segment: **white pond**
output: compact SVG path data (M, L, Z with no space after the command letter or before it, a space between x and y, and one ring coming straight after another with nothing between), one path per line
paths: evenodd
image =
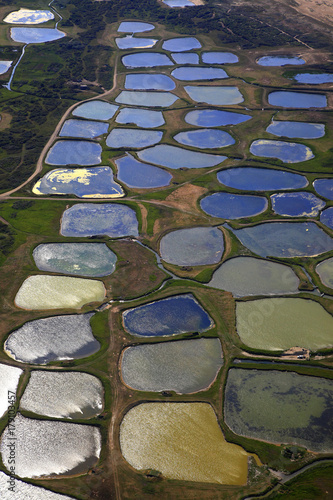
M19 368L0 363L0 378L1 382L0 387L0 418L6 413L11 402L15 402L16 396L16 392L20 376L23 372L23 370Z
M54 15L51 11L47 10L34 10L21 8L18 11L14 11L8 14L3 20L3 22L14 24L25 24L29 25L36 24L40 24L48 21L54 19Z
M8 482L11 478L3 472L0 472L0 489L2 496L2 500L15 500L16 497L17 500L21 499L30 500L73 500L73 498L59 494L31 484L26 483L22 481L16 479L14 480L15 484L15 497L13 495L12 491L8 489Z

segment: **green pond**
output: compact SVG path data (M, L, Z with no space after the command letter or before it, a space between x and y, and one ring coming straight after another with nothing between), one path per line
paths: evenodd
M252 348L266 350L285 350L297 346L315 351L333 346L333 317L316 301L298 298L269 298L236 303L236 321L237 333L244 344Z
M292 372L273 370L242 369L232 368L228 373L227 383L225 389L225 422L235 434L279 444L282 443L299 445L315 452L333 452L333 439L331 429L331 418L333 394L333 381L322 378L302 375Z
M324 285L330 288L333 288L333 257L330 258L325 260L319 263L316 267L316 271Z

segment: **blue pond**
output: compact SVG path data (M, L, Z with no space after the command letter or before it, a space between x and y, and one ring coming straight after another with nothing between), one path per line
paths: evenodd
M162 144L163 145L158 145L148 149L138 152L138 155L141 160L173 169L184 168L202 168L214 166L224 161L227 157L220 155L215 155L192 151L191 151L178 147Z
M138 222L136 216L135 211L125 205L112 203L95 204L93 203L79 203L74 205L70 208L64 211L61 223L61 235L71 237L86 237L100 235L106 235L112 238L117 238L127 236L138 236Z
M117 38L115 39L117 47L120 49L128 49L147 48L151 48L155 45L158 40L157 39L143 38L137 38L130 35L129 35L122 38Z
M144 91L123 91L116 97L116 102L135 106L154 107L169 107L179 98L173 94L169 92L159 91L154 92Z
M137 160L132 156L128 154L126 156L116 160L115 161L118 171L117 178L129 187L134 188L143 188L147 189L160 187L169 185L172 178L172 175L168 172L158 167L143 163Z
M199 57L197 53L189 52L185 53L172 53L171 55L176 64L199 64Z
M279 136L284 136L290 138L296 138L313 139L323 137L325 134L325 124L315 123L298 122L290 121L274 121L267 127L266 131L274 135Z
M305 62L302 58L295 56L297 57L287 56L265 56L260 58L256 61L258 65L265 66L270 66L270 67L274 66L295 65L301 65L305 64Z
M174 140L181 144L187 145L202 149L212 149L224 147L231 145L235 143L235 141L231 135L226 132L220 130L204 129L199 129L186 132L181 132L174 136Z
M217 105L227 105L238 104L244 101L243 97L241 93L237 87L232 87L224 86L226 87L216 86L185 86L184 88L192 100L199 102L203 102L208 104Z
M163 74L145 73L136 73L132 74L126 75L125 85L125 89L136 90L162 90L169 91L175 89L175 84L173 80L168 76Z
M203 308L196 300L192 294L177 295L153 302L128 310L123 313L123 323L126 330L133 335L146 337L157 336L168 336L193 332L203 332L209 330L214 324L212 320Z
M11 38L16 42L27 44L42 43L49 42L57 40L66 36L64 32L57 30L59 29L43 28L23 28L15 27L10 30Z
M204 110L197 110L191 111L185 115L185 122L194 125L204 127L216 127L230 125L235 125L249 120L252 117L244 114L225 111L209 109Z
M275 106L291 108L309 108L313 107L318 108L322 108L327 106L327 100L325 94L316 94L306 93L287 91L276 91L269 94L268 99L269 104Z
M190 67L184 66L186 67L179 67L172 71L171 75L176 79L185 81L208 80L221 79L228 78L227 73L223 69L210 67Z
M322 212L320 216L320 221L328 227L333 230L333 207L329 207Z
M121 124L134 124L139 127L152 128L158 127L164 124L165 122L162 112L160 111L130 108L123 108L119 113L115 121Z
M273 256L287 258L318 255L333 249L333 239L317 226L316 222L268 222L249 227L236 230L225 224L226 228L232 231L242 244L248 248L253 252L263 257Z
M60 137L74 137L91 139L107 133L108 129L108 124L103 122L84 120L70 119L66 120L59 134Z
M222 184L229 187L240 190L259 191L286 190L303 188L307 186L308 182L306 177L302 175L285 171L267 168L245 167L237 167L220 171L217 175L218 181Z
M122 63L128 68L150 67L163 66L173 66L173 63L169 57L165 54L154 52L141 52L143 53L138 53L126 55L122 57Z
M278 159L285 163L294 163L307 161L313 158L314 156L310 148L302 144L279 141L259 139L253 142L250 147L250 151L253 155L261 157L277 158Z
M106 142L106 146L113 148L142 148L153 145L159 142L162 138L164 132L158 131L154 131L141 129L125 128L114 128L107 137Z
M152 24L143 22L121 22L117 31L119 32L132 33L137 33L150 31L154 29L156 27Z
M314 194L306 192L299 192L295 193L285 193L275 194L271 196L272 208L275 213L283 216L298 217L316 217L325 206L325 202L315 196Z
M173 38L165 41L162 46L162 49L169 51L176 52L191 51L189 50L197 49L201 48L201 44L196 38L192 37L183 37L179 38Z
M87 166L101 163L101 158L102 148L100 144L89 141L71 140L60 140L55 143L48 152L45 162L50 165L74 165Z
M195 6L195 4L189 0L163 0L163 4L164 3L170 7L172 8L181 7L179 8L187 7L191 7Z
M208 196L202 199L200 203L201 208L209 215L225 219L237 219L245 217L249 217L257 215L263 212L267 209L268 205L267 199L264 197L250 195L232 194L224 192L219 192Z
M309 84L315 84L332 83L333 81L333 73L301 73L294 76L293 79L300 83Z
M208 64L221 64L236 63L240 60L238 58L235 54L228 52L203 52L202 55L202 62Z
M75 108L72 114L77 117L88 119L102 120L105 121L111 119L117 111L119 107L104 101L92 100L92 101L84 103Z
M333 200L333 178L328 178L326 179L318 179L313 182L313 185L316 192L321 196L329 200Z

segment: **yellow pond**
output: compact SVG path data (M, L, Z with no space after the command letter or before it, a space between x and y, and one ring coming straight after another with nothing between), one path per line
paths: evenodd
M124 458L137 470L155 469L161 472L164 477L173 479L234 485L242 485L247 483L248 458L249 454L240 446L226 442L223 435L212 406L206 403L143 403L129 410L122 421L120 429L120 444Z

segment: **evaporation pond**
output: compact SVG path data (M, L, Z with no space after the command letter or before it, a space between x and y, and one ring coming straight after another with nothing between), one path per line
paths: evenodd
M72 113L74 116L83 118L88 119L102 120L106 121L112 118L118 109L118 106L109 103L104 101L92 100L92 101L81 104L74 109Z
M281 170L267 168L245 167L236 167L223 170L217 173L217 180L222 184L229 187L240 190L261 191L282 190L297 189L306 187L308 184L307 178L305 176Z
M117 149L122 148L142 148L156 144L161 141L163 135L163 131L154 131L141 129L125 128L115 128L111 130L111 131L106 140L106 144L108 147Z
M103 408L104 391L102 383L98 378L87 373L79 372L66 372L34 370L31 374L27 387L25 389L20 401L20 410L28 411L40 415L56 418L91 418L100 414Z
M202 62L208 64L217 64L222 65L220 64L236 63L240 60L238 58L235 54L228 52L203 52L201 58L202 56Z
M155 107L168 107L175 103L179 98L173 94L169 92L165 92L133 91L122 91L115 100L121 104L126 104L134 106Z
M44 28L21 28L15 27L10 30L11 37L13 41L22 43L27 44L42 43L54 41L64 37L66 34L58 29Z
M86 138L91 139L107 133L108 129L108 124L104 122L84 120L70 119L66 120L59 134L60 137L71 137Z
M277 91L271 92L268 96L268 101L270 105L283 107L294 108L309 108L313 107L318 108L323 108L327 106L327 100L325 94L304 93L289 91Z
M301 73L296 75L292 78L295 80L299 83L310 84L317 84L332 83L333 81L333 74L331 73Z
M73 500L73 498L61 494L55 493L51 491L19 480L15 478L15 494L18 499L41 500ZM12 477L1 472L0 471L0 490L2 493L2 500L13 500L13 491L8 489L8 485Z
M180 52L192 50L201 48L201 43L194 37L183 37L179 38L174 38L167 40L163 43L162 48L164 50L175 52Z
M28 478L54 475L67 475L85 473L96 464L99 458L101 447L101 435L98 427L90 425L83 425L57 421L26 418L19 414L14 419L16 443L17 448L21 451L16 455L15 472L19 477ZM8 425L3 433L0 444L2 460L6 468L10 469L10 450L7 444L10 438L10 431Z
M23 372L23 370L19 368L1 363L0 364L0 378L1 382L0 391L0 419L8 411L8 407L12 398L11 396L15 396L19 381L20 378Z
M101 163L101 158L102 148L100 144L89 141L85 141L59 140L52 146L47 155L45 162L50 165L76 165L87 166Z
M261 66L265 66L272 67L276 66L295 65L301 65L305 64L305 61L301 58L297 56L264 56L259 58L256 62Z
M171 53L171 56L173 60L174 60L176 64L199 64L199 56L197 53L193 52L187 52L181 53Z
M201 200L200 205L203 211L212 216L227 219L235 219L254 216L259 214L266 210L268 206L267 200L265 197L250 195L233 194L225 192L219 192L207 196Z
M333 257L330 258L319 263L316 267L316 271L320 278L323 284L328 287L333 289Z
M41 270L56 273L70 274L89 277L96 277L107 276L114 272L117 259L117 257L108 247L105 243L48 243L38 245L33 251L33 257L37 267Z
M72 315L54 316L31 321L26 323L21 327L10 334L5 343L4 348L6 354L17 361L24 363L37 364L46 364L52 361L79 359L96 353L100 348L100 344L94 337L90 324L90 320L94 315L94 313Z
M137 38L130 35L120 38L116 38L115 40L116 44L119 49L134 49L147 48L151 48L155 45L158 40L157 39L143 38Z
M236 125L248 121L252 117L244 114L226 111L209 109L204 110L202 109L188 112L185 117L185 122L194 125L204 127L217 127L229 125Z
M119 26L117 31L119 32L132 33L137 33L150 31L154 29L156 27L152 24L143 22L128 22L124 21L126 22L121 22Z
M148 467L160 471L166 479L171 479L223 484L245 485L247 481L248 463L248 454L240 446L230 443L225 440L214 411L211 405L207 403L144 403L131 408L124 417L120 426L120 444L122 453L125 459L131 466L140 471Z
M34 186L32 190L34 194L40 195L47 194L73 194L78 197L83 198L118 198L124 196L125 194L122 188L118 183L114 181L112 169L109 167L90 167L92 168L58 169L52 170L45 174Z
M272 210L276 213L283 216L298 217L316 217L326 204L324 201L318 198L314 194L307 192L298 192L294 193L282 193L271 195Z
M61 235L72 237L78 236L85 237L97 235L106 235L112 238L128 236L138 236L138 223L135 211L125 205L109 203L102 204L84 203L79 203L64 211L61 223Z
M167 66L173 66L173 63L169 57L165 54L154 52L140 52L132 54L126 55L122 57L122 62L125 67L130 68L148 67Z
M272 295L298 293L299 279L290 267L277 263L251 257L236 257L226 261L215 271L211 280L207 285L208 286L231 292L236 297L240 297L254 295Z
M182 229L170 232L162 237L160 244L160 252L162 259L171 264L179 266L192 266L216 264L221 260L224 248L223 234L219 229L207 227L194 227L192 228Z
M333 317L316 301L298 298L269 298L236 303L236 328L242 342L246 345L254 349L277 351L284 350L297 346L315 351L333 346Z
M0 75L6 73L9 69L11 66L13 61L0 61Z
M298 122L290 121L274 121L267 127L266 131L274 135L279 136L284 136L290 138L295 138L314 139L322 137L325 135L325 124L315 123Z
M129 187L136 188L155 188L169 185L172 178L172 175L168 172L160 168L138 161L132 155L127 154L127 155L115 161L118 171L117 178Z
M282 141L260 139L252 142L250 148L250 152L255 156L272 158L276 158L285 163L294 163L307 161L315 157L309 147L302 144Z
M121 371L122 381L133 390L157 392L164 391L174 391L180 394L193 393L207 389L214 381L223 363L223 358L220 340L216 338L204 339L206 338L139 345L127 348L123 352L121 363Z
M175 89L175 84L173 80L169 77L167 75L155 73L136 73L132 74L126 75L125 84L125 89L140 90L162 90L167 91Z
M201 129L199 130L193 130L186 132L181 132L174 136L174 140L181 144L190 146L202 149L210 149L226 147L235 143L235 141L232 136L228 133L224 131L211 129Z
M193 101L202 102L213 105L227 105L238 104L244 101L243 96L237 87L208 86L185 86L184 88L187 93Z
M8 14L3 20L3 22L14 24L40 24L48 21L54 19L54 15L51 11L47 10L34 10L21 8L17 11L14 11Z
M315 256L333 249L333 243L332 238L328 235L313 222L266 222L254 226L235 230L227 226L241 242L245 246L255 253L263 257L271 256L288 258L310 256Z
M324 224L329 228L333 230L333 207L331 206L323 211L320 216L320 221Z
M205 67L190 67L187 66L183 67L179 67L172 71L171 75L175 78L179 80L187 81L206 80L223 79L228 77L227 73L221 68Z
M133 335L143 337L167 336L195 332L203 333L213 327L214 323L207 313L197 301L192 294L185 294L183 295L176 295L127 310L123 314L123 323L126 330Z
M106 292L102 281L78 278L42 275L35 275L27 278L21 286L15 298L15 305L20 308L31 310L38 310L71 308L80 309L83 305L93 302L100 302L104 300Z
M313 182L313 186L315 190L320 196L324 197L329 200L333 200L333 179L331 178L324 178L322 179L318 179Z
M133 124L139 127L152 128L158 127L164 124L165 122L163 115L161 111L149 110L144 109L126 108L126 107L121 109L115 121L121 124Z
M184 168L202 168L214 166L224 161L227 157L220 155L215 155L192 151L169 145L164 144L162 145L158 145L148 149L141 151L137 153L141 160L173 169Z
M333 452L333 444L330 415L333 395L333 385L332 380L311 376L301 375L296 373L277 370L261 370L232 368L228 373L227 383L225 390L225 421L229 428L236 434L250 438L281 444L282 443L300 446L316 452Z

